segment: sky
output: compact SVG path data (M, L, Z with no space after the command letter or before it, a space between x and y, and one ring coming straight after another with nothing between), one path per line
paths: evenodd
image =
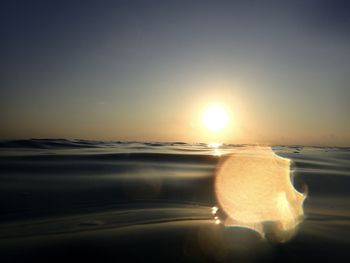
M273 144L288 144L350 146L350 48L350 4L346 1L282 1L114 1L14 1L2 1L0 11L0 139L35 138L53 138L111 140L210 142ZM230 115L229 126L217 134L211 133L203 127L202 114L209 105L222 105Z

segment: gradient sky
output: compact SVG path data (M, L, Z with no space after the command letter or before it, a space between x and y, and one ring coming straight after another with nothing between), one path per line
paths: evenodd
M185 141L190 142L221 141L235 143L252 143L329 145L350 146L350 86L350 5L345 1L138 1L46 1L2 1L0 11L1 32L0 53L0 138L71 138L117 140ZM201 122L201 114L205 108L214 103L222 104L230 112L231 120L230 125L222 134L212 135L205 130Z

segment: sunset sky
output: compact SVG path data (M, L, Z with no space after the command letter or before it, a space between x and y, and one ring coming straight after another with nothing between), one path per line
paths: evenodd
M345 1L139 1L3 1L0 10L0 28L1 32L0 55L0 139L33 138L69 138L114 140L211 142L277 144L292 144L350 146L350 4ZM228 126L216 133L204 128L202 115L211 104L223 106L229 117Z

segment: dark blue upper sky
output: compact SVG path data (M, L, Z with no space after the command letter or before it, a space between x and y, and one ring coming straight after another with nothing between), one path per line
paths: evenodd
M146 140L174 140L199 141L208 139L199 123L201 110L211 103L222 103L232 110L234 128L228 131L223 140L237 142L295 143L350 145L350 125L348 120L350 91L349 87L350 73L350 4L346 1L48 1L14 1L2 1L0 11L1 32L0 59L0 138L49 137Z

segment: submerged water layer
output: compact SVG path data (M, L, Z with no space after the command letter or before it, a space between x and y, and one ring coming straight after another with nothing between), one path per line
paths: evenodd
M220 163L215 174L215 192L220 205L228 217L225 222L225 226L237 226L250 228L258 232L265 238L267 231L280 241L284 241L290 238L303 216L303 204L305 196L297 191L293 186L291 181L290 160L276 155L270 147L254 147L245 148L227 156Z
M0 142L0 257L3 262L82 262L86 261L105 262L126 261L197 262L318 262L323 259L347 261L350 231L350 148L295 147L275 146L273 152L292 161L290 168L294 175L294 187L302 192L302 185L308 185L308 196L303 205L305 219L292 239L282 244L265 242L258 233L249 228L223 227L223 216L213 217L211 208L217 204L217 197L214 190L214 176L217 166L232 154L243 153L251 147L244 145L224 145L190 144L179 142L160 143L122 142L108 142L73 140L23 140ZM264 230L275 230L274 223L280 214L294 215L292 192L285 191L290 181L283 182L285 195L274 195L277 191L261 191L261 195L269 197L273 195L278 202L265 203L263 196L251 207L262 210L255 218L269 217L262 208L274 207L277 212L268 218ZM253 186L265 185L264 177L257 178L248 173L250 191L255 191ZM242 213L232 214L242 221L252 217L252 211L246 214ZM237 164L231 173L244 175L244 169ZM277 178L289 178L286 171ZM234 190L243 192L243 186ZM243 207L249 204L237 203Z

